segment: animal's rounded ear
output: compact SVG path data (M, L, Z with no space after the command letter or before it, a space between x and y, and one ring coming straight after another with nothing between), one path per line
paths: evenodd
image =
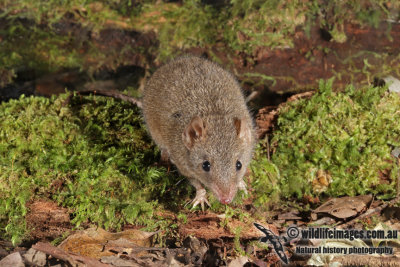
M191 149L196 141L201 140L203 140L206 134L206 130L205 123L200 117L196 116L191 121L186 127L183 133L182 134L182 139L185 146L189 149Z
M252 135L250 126L249 125L245 120L244 118L240 118L240 119L235 117L234 120L234 124L238 138L246 142L251 142Z

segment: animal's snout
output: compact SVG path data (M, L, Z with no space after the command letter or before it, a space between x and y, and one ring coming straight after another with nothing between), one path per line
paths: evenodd
M215 194L217 197L220 203L224 204L228 204L232 202L236 193L237 189L235 186L231 186L229 189L224 191L217 187L214 191L217 194Z
M232 201L233 197L231 196L223 196L218 200L223 204L228 204Z

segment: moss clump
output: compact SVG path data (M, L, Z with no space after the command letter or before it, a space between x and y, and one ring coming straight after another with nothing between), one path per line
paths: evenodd
M254 191L255 198L254 205L261 206L271 202L275 202L279 198L280 188L279 182L280 178L280 174L279 170L275 164L268 160L267 151L268 148L264 144L266 140L259 143L255 150L254 158L250 165L253 180L251 184Z
M182 49L190 47L208 47L223 43L232 50L243 52L250 55L255 54L260 47L267 47L272 48L293 46L293 38L297 27L301 27L309 34L312 25L316 25L326 30L331 36L334 41L343 42L347 39L344 29L344 23L349 22L361 25L371 25L377 27L381 19L398 19L391 14L400 8L399 2L389 1L384 6L379 0L355 1L344 1L336 0L327 2L318 0L300 1L285 1L267 0L263 1L249 0L240 1L234 0L210 4L213 1L185 0L181 4L158 2L149 2L143 3L140 16L133 18L133 22L136 28L144 30L151 29L157 31L160 42L159 55L161 59L172 56Z
M132 64L132 55L139 53L143 55L152 49L150 44L145 47L131 43L124 45L113 40L112 34L118 31L125 30L127 35L135 33L130 24L130 16L134 17L141 12L142 1L123 0L119 1L75 0L68 1L50 0L38 0L34 1L24 0L2 0L0 6L0 87L7 85L17 78L25 79L27 75L31 79L66 69L78 69L91 75L98 71L106 69L114 70L121 65L127 65ZM19 45L24 39L24 46Z
M48 99L40 97L22 98L1 104L0 111L0 225L3 238L11 238L14 243L19 242L27 232L24 217L28 211L25 204L39 198L50 198L73 211L73 222L76 226L83 222L89 221L108 228L118 228L124 223L134 223L151 227L156 223L153 219L156 210L161 209L158 200L166 196L166 188L172 187L178 177L166 172L164 168L155 168L154 164L158 159L158 151L147 134L139 110L132 105L101 97L74 98L70 107L62 106L65 96Z
M344 29L345 21L363 25L378 26L380 21L384 19L398 20L399 2L394 0L382 2L381 0L349 1L334 0L330 1L315 0L299 1L253 0L209 1L191 0L179 1L125 0L112 1L96 0L73 0L69 1L49 0L2 0L0 4L0 87L10 83L19 75L26 73L34 73L36 77L67 68L74 68L91 74L103 69L115 69L120 65L131 64L133 53L157 55L162 61L183 51L180 50L192 47L205 47L211 52L212 45L219 50L226 49L244 53L255 56L260 47L275 48L293 46L294 33L297 27L303 28L307 33L313 24L327 30L334 41L341 42L347 40ZM117 45L106 37L112 33L103 30L115 28L134 33L134 30L155 31L160 44L157 50L154 45L135 46L131 44L124 46ZM25 41L24 46L20 46L21 38Z
M281 109L278 121L278 128L272 139L273 154L270 162L261 165L263 158L256 154L256 164L264 166L273 165L279 170L279 187L271 185L266 189L275 192L280 192L284 197L296 196L300 198L306 195L316 196L322 194L332 196L366 194L370 193L377 194L382 198L389 198L395 196L398 171L397 161L391 156L391 152L394 147L400 146L400 115L398 111L400 107L400 99L397 94L388 92L386 88L369 87L356 90L353 86L348 86L344 93L335 93L331 91L332 80L320 83L319 91L310 99L303 99L289 103ZM256 179L266 178L253 170ZM263 194L258 199L264 204Z

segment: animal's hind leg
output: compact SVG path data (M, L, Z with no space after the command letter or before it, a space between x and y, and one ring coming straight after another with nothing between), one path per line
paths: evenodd
M167 149L163 148L160 148L161 152L161 156L160 158L159 165L167 167L167 171L169 172L172 165L172 162L170 158L170 155Z

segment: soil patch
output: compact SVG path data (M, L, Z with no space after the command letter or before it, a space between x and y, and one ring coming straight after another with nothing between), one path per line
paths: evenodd
M66 208L59 207L56 203L49 201L44 200L41 200L28 204L29 212L26 216L27 226L28 229L32 229L31 233L31 238L34 240L52 240L63 235L66 232L72 229L72 225L70 222L70 214Z

